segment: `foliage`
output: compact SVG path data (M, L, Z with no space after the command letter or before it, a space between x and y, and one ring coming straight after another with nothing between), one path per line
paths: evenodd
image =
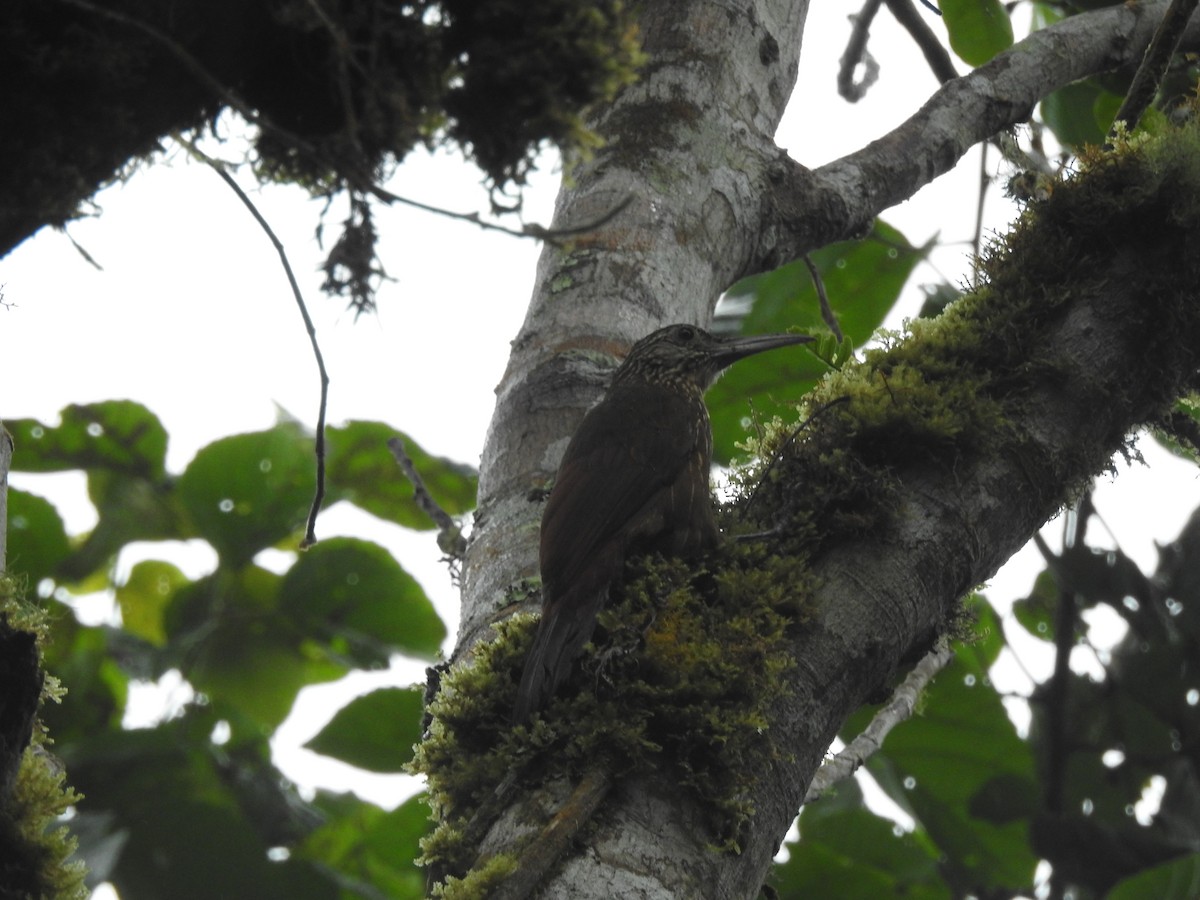
M420 587L381 546L358 539L329 537L301 556L294 553L313 489L312 437L290 420L262 432L225 437L202 448L178 476L165 469L167 434L151 411L128 400L65 408L57 424L12 419L17 472L83 471L99 520L87 536L68 536L54 505L30 492L10 493L10 564L38 593L47 611L46 668L68 683L65 701L43 713L73 782L84 796L71 823L94 882L110 880L125 898L244 896L332 898L360 883L393 897L421 897L424 877L412 864L429 811L418 801L388 813L352 796L321 792L306 802L272 765L269 740L304 686L338 678L352 670L382 668L396 653L433 660L446 631ZM329 499L354 502L381 519L411 528L430 528L383 442L395 432L378 422L352 422L329 429ZM420 695L412 690L386 689L350 702L311 742L315 751L378 771L400 772L420 734ZM152 727L129 730L122 726L131 686L176 671L196 693L195 699ZM466 467L427 455L409 438L408 450L434 497L452 513L468 510L474 494L474 473ZM215 567L194 579L163 559L141 558L121 577L116 561L134 541L204 541L216 551ZM86 626L73 611L73 598L99 590L113 591L120 622ZM264 550L283 551L293 559L280 574L259 560ZM268 855L272 848L286 848L285 859Z
M352 796L319 791L307 800L272 765L269 741L303 687L385 664L395 653L432 660L446 632L419 586L382 546L337 536L296 557L296 534L313 491L310 438L296 422L215 440L179 474L166 470L167 434L153 413L128 400L67 407L58 424L13 420L18 472L83 472L98 521L87 535L69 535L55 505L31 492L11 491L9 560L47 610L46 667L70 692L42 712L82 800L63 788L39 733L22 778L42 791L32 832L62 860L69 844L45 819L74 802L70 824L95 881L110 880L124 898L424 896L425 875L415 864L431 810L460 816L509 774L516 743L505 719L528 623L509 622L480 666L456 671L436 729L490 715L469 746L425 744L425 755L456 751L463 784L387 811ZM898 827L874 810L855 781L806 809L773 879L778 896L949 898L1033 893L1039 859L1053 865L1052 895L1195 897L1200 879L1200 671L1199 512L1148 575L1118 549L1073 548L1050 559L1033 592L1002 622L982 600L973 601L978 633L866 767L880 788L912 822ZM280 50L302 64L272 72L280 81L244 81L247 99L264 113L258 171L328 193L347 172L375 174L410 147L443 133L467 146L496 182L522 179L539 139L586 147L576 109L627 82L639 54L622 5L452 3L407 5L389 29L373 29L374 4L350 2L328 21L317 14L331 4L285 4ZM676 571L668 605L624 624L610 612L605 626L638 652L608 661L617 677L640 661L652 677L631 681L634 701L664 708L630 730L611 729L611 685L587 670L556 704L563 718L585 708L607 725L625 764L668 749L689 785L737 826L754 812L737 807L737 781L721 782L721 766L757 765L758 712L783 664L778 644L804 612L761 597L769 611L704 609L692 617ZM1003 343L954 347L954 357L892 347L869 351L869 362L905 402L938 400L923 385L926 374L955 391L928 433L903 436L914 457L984 440L1004 422L988 404L1012 389L971 380ZM867 241L825 248L812 256L850 341L860 345L877 329L924 252L881 222ZM753 421L757 446L769 448L768 425L828 370L825 362L770 355L741 363L709 395L719 456L727 460ZM329 431L330 496L407 529L431 527L386 450L388 425L353 421ZM422 732L420 692L392 687L349 702L308 747L373 772L399 771ZM168 48L86 17L73 21L75 38L47 55L16 53L18 63L50 64L66 96L89 74L114 77L119 94ZM819 327L806 267L797 263L732 288L729 316L747 333ZM1042 119L1062 142L1076 148L1103 140L1124 83L1109 76L1072 84L1042 101ZM1017 626L1044 643L1063 662L1028 701L1029 728L1019 730L990 673L1000 656L1015 654ZM953 50L978 65L1012 42L1011 28L999 2L943 2ZM139 730L123 727L131 687L176 672L196 694L170 717ZM425 454L409 439L409 453L440 505L456 515L472 507L476 480L469 468ZM355 296L370 293L370 209L363 207L327 275ZM163 558L116 566L135 542L202 541L216 556L211 571L194 578ZM1079 223L1103 218L1062 192L1030 218L1075 236L1085 260L1108 253L1103 232L1081 240ZM869 483L831 503L825 536L854 534L888 485ZM1045 292L1063 262L1023 252L1027 316L1055 315ZM25 2L6 33L36 50L50 14ZM105 129L148 123L154 135L180 123L147 102L125 117L107 115ZM120 621L87 625L74 612L84 596L109 591ZM1102 647L1079 613L1104 608L1122 621L1122 637ZM218 101L166 79L161 89L188 99L187 125L213 114ZM88 182L128 158L108 154L62 176ZM726 613L740 639L721 648L706 628ZM887 411L858 408L858 421L888 437ZM1074 650L1094 656L1100 676L1083 676L1067 665ZM1087 4L1035 3L1039 23L1047 21ZM586 730L567 746L567 768L598 738ZM738 716L700 721L711 706L731 707L755 697ZM532 742L561 751L560 736L544 727ZM1150 240L1165 216L1126 227ZM65 116L60 104L37 103L27 116ZM970 303L952 307L941 328L971 315ZM869 707L845 724L847 740L869 720ZM425 842L427 857L446 851L452 836ZM1102 170L1107 158L1092 151L1087 164ZM824 486L801 485L810 502ZM74 205L44 215L56 222Z
M846 338L857 346L867 342L896 303L913 269L929 249L912 247L898 230L878 220L865 240L831 245L810 255L829 297L830 305ZM808 391L829 369L816 355L791 354L763 354L745 359L729 369L708 393L706 399L714 429L714 457L727 463L751 420L745 417L748 407L753 419L765 423L789 409L794 399ZM817 293L805 262L799 260L762 275L745 279L730 288L717 312L718 327L736 329L748 334L783 332L791 328L818 334L827 327L820 317Z
M1047 645L1055 645L1054 616L1063 596L1073 597L1078 611L1107 606L1126 623L1125 635L1111 647L1094 645L1095 637L1076 615L1058 653L1081 648L1103 664L1101 680L1066 669L1038 688L1031 700L1032 724L1026 735L1017 731L987 673L1001 653L1019 654L997 615L984 603L976 601L978 639L959 649L956 660L924 695L922 712L896 729L866 767L886 795L913 820L908 828L891 827L871 812L856 784L841 785L833 796L805 807L799 821L801 841L787 845L790 859L776 869L774 882L782 899L807 896L805 885L820 886L822 894L839 898L993 896L1033 893L1036 860L1050 860L1061 888L1072 887L1077 897L1191 897L1196 891L1200 762L1184 740L1200 731L1200 582L1196 578L1200 533L1200 512L1196 513L1175 542L1161 548L1157 572L1147 576L1121 551L1094 549L1082 544L1050 560L1034 592L1014 609L1020 626ZM846 741L866 724L874 710L863 709L844 726Z

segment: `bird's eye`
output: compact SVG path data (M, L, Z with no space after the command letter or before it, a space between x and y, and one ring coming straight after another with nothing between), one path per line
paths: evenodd
M684 341L691 341L695 336L695 330L687 325L679 329L678 334L679 338Z

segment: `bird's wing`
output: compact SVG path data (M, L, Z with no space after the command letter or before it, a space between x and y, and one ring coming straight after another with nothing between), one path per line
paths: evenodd
M623 545L632 537L650 536L664 525L637 516L650 499L675 483L706 436L707 422L696 414L694 402L674 392L629 385L615 390L587 414L568 446L542 520L541 569L544 584L565 587L573 584L614 538Z

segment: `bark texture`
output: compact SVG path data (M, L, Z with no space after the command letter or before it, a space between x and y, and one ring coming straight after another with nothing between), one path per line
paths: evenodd
M872 217L953 166L972 144L1027 117L1037 99L1072 79L1137 61L1165 5L1126 6L1077 17L1036 35L972 74L943 86L909 122L855 154L811 172L785 156L770 139L793 83L807 3L776 0L741 3L679 1L648 6L642 26L649 60L641 81L596 115L595 126L608 143L559 196L555 226L571 227L628 200L628 206L603 228L565 248L548 247L541 258L535 292L504 378L482 462L478 513L464 571L464 603L457 658L488 633L487 625L533 595L512 589L537 574L535 550L541 499L572 429L600 392L619 355L637 338L671 320L707 325L719 293L733 282L860 230ZM1150 284L1139 274L1199 251L1193 219L1160 240L1120 243L1128 228L1113 224L1114 242L1095 258L1064 247L1082 267L1062 266L1051 315L1013 315L1014 331L993 334L986 307L971 321L959 364L984 357L1002 441L938 456L881 430L874 445L852 426L845 434L867 461L860 477L887 486L889 513L870 528L821 548L814 557L817 616L795 645L797 665L767 737L776 752L750 779L754 815L737 854L713 852L701 802L660 773L618 780L580 847L553 872L545 897L753 897L829 743L848 714L933 643L965 591L989 578L1068 497L1121 449L1128 430L1158 415L1195 372L1200 318L1178 305L1180 287ZM483 847L499 850L566 801L571 784L523 785L526 797L501 818ZM781 470L780 515L829 473L802 447ZM1011 284L999 291L995 315L1006 317L1034 285ZM1145 346L1162 345L1161 322L1173 318L1170 362L1145 361ZM910 364L883 359L870 371L881 397L893 393L888 374ZM1194 266L1180 274L1194 297L1198 274Z
M763 207L781 170L791 165L771 140L795 81L807 3L802 0L763 0L747 4L689 1L646 5L642 21L643 47L650 57L638 82L623 92L618 102L598 112L592 126L607 144L571 176L575 186L560 193L554 221L555 229L595 220L621 203L629 204L609 224L566 247L548 246L541 257L532 302L499 388L497 408L483 453L475 536L468 551L460 648L468 645L507 603L508 590L521 579L537 575L535 552L540 500L575 425L601 392L619 356L636 340L668 321L708 324L717 296L738 278L761 269L754 250L763 227Z

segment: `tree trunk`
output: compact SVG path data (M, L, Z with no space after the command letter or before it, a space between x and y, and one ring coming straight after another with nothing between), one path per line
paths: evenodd
M824 753L847 715L944 631L962 594L986 579L1085 481L1105 466L1129 430L1161 413L1196 366L1197 313L1175 303L1184 288L1148 284L1139 273L1173 268L1167 260L1198 259L1194 216L1158 243L1110 246L1102 257L1030 263L1043 282L1008 285L973 303L936 338L911 339L846 381L835 378L821 400L847 410L817 417L803 446L782 449L771 503L784 519L810 503L827 522L854 489L887 493L873 522L854 533L835 526L808 558L817 588L808 601L813 614L793 644L795 663L763 738L774 751L745 777L751 816L737 853L717 852L701 798L680 786L668 768L617 779L571 852L558 861L546 897L754 897ZM542 253L534 295L502 383L481 466L478 513L464 569L463 614L455 664L527 595L521 580L537 576L536 539L542 497L572 430L631 341L668 322L708 323L719 294L734 282L849 234L947 169L973 144L1025 118L1038 99L1064 83L1138 60L1166 4L1124 6L1070 18L940 89L909 122L855 154L811 172L790 159L771 139L792 89L807 8L806 0L681 1L646 5L641 27L648 62L639 82L594 116L593 126L606 142L590 161L572 173L557 202L555 228L570 228L626 204L604 227ZM977 433L997 436L973 447L945 434L903 439L867 420L857 390L904 407L897 373L940 357L972 376ZM482 846L511 849L512 836L570 804L571 784L561 779L539 787L527 772L519 778L524 803L532 796L543 805L503 817ZM836 473L849 487L818 496L827 453L843 447L860 452L861 470ZM1043 314L1027 314L1024 291L1057 292ZM1199 277L1193 262L1177 273L1193 296ZM1131 237L1125 222L1096 237ZM1014 244L1013 271L1033 247ZM1174 323L1169 336L1158 330L1165 315ZM922 388L937 380L923 368ZM1199 22L1185 40L1195 45Z

